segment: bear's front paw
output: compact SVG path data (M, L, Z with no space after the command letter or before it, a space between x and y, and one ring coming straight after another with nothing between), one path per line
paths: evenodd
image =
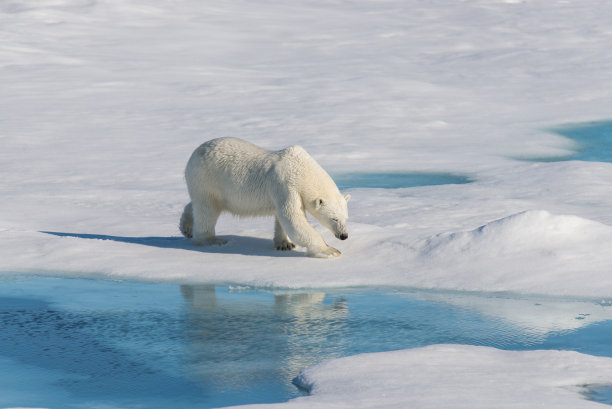
M326 246L328 247L316 251L310 252L308 252L308 256L312 257L321 258L333 258L338 257L342 254L339 250L334 248L330 246Z

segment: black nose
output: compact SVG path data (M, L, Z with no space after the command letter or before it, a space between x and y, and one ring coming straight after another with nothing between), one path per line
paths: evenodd
M344 240L346 240L348 238L348 234L344 233L340 235L339 238L339 239Z

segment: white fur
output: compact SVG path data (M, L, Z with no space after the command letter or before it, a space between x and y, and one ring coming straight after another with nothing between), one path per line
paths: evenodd
M308 223L305 212L308 211L339 238L347 239L346 221L348 217L347 203L350 195L342 196L333 180L303 148L295 145L279 151L269 151L242 140L234 138L219 138L204 143L194 151L187 164L185 175L191 202L185 207L180 224L181 231L187 237L192 237L197 245L224 244L225 240L215 237L215 225L220 214L225 211L240 216L276 216L274 242L277 249L289 250L295 247L294 243L307 249L307 255L314 257L336 257L341 254L338 250L327 245L313 227Z

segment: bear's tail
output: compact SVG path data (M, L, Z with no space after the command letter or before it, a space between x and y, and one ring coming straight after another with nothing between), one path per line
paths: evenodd
M180 221L179 228L182 234L187 238L192 238L193 234L193 217L192 204L190 201L184 208Z

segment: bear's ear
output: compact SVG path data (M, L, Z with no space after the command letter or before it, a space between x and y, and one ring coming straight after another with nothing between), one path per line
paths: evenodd
M344 198L347 203L348 203L351 197L351 195L350 194L346 194L345 196L344 194Z
M319 210L318 209L324 204L324 202L322 198L317 198L315 201L315 209Z

